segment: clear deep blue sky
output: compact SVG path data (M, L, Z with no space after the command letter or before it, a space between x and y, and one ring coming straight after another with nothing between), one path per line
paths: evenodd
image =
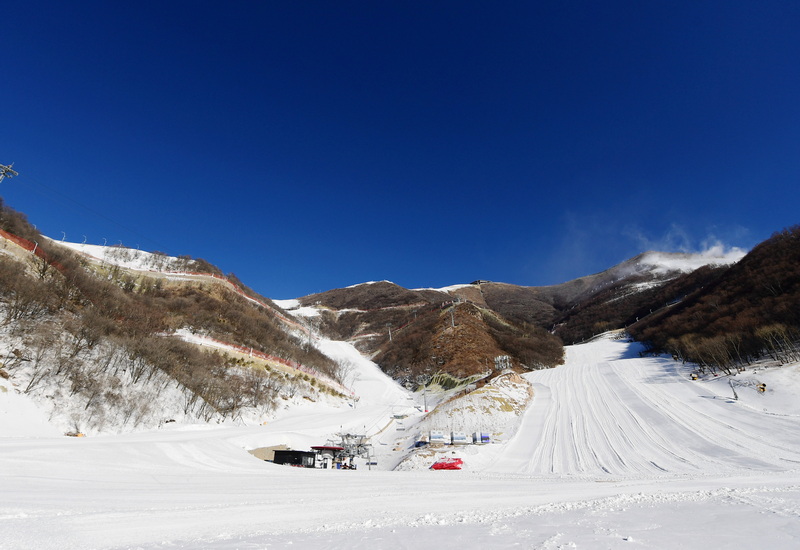
M777 230L800 221L800 1L693 1L560 2L215 2L197 1L121 2L6 1L3 8L0 163L13 163L21 176L0 183L0 195L51 238L114 244L205 258L270 298L290 298L371 280L388 279L407 287L439 286L485 279L527 285L553 284L605 269L646 249L699 250L713 241L748 249Z

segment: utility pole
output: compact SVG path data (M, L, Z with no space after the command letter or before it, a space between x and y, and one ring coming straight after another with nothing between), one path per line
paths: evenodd
M0 164L0 182L6 177L11 178L19 175L13 168L13 163L7 166Z
M307 331L308 329L308 334L307 349L310 349L312 347L312 343L313 333L315 329L314 323L313 321L309 319L308 324Z

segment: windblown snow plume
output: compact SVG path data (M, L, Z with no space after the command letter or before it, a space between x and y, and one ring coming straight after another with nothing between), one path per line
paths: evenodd
M726 265L738 262L748 252L737 247L728 248L719 242L699 253L666 253L650 251L643 254L639 263L653 267L652 272L658 274L678 271L688 273L706 265Z

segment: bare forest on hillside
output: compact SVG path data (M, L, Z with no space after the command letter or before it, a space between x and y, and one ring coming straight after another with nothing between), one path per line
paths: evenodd
M687 296L680 302L644 318L629 329L634 337L648 343L656 350L669 352L681 360L697 363L701 369L720 370L729 373L765 355L780 364L800 359L798 348L800 341L800 225L776 233L769 239L756 247L738 263L730 267L700 290Z
M0 210L0 229L36 243L34 252L15 257L12 253L16 246L2 240L8 248L0 263L0 327L12 347L2 360L1 375L20 378L21 390L26 393L45 392L56 405L57 397L80 401L83 412L75 414L76 429L107 426L113 415L123 427L166 420L150 408L162 392L178 392L181 413L205 420L237 417L245 407L268 411L281 396L292 396L302 387L311 387L311 378L303 374L295 376L269 370L225 354L207 350L168 336L175 329L189 327L192 331L302 364L336 379L339 366L301 339L290 335L273 316L234 293L193 283L179 288L170 288L164 281L139 278L113 266L100 274L68 249L50 244L33 229L23 215L3 206Z

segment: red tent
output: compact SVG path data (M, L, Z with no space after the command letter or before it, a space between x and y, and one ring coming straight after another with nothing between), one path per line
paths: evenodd
M463 460L460 458L443 458L435 462L431 467L431 469L438 470L460 470L463 464Z

